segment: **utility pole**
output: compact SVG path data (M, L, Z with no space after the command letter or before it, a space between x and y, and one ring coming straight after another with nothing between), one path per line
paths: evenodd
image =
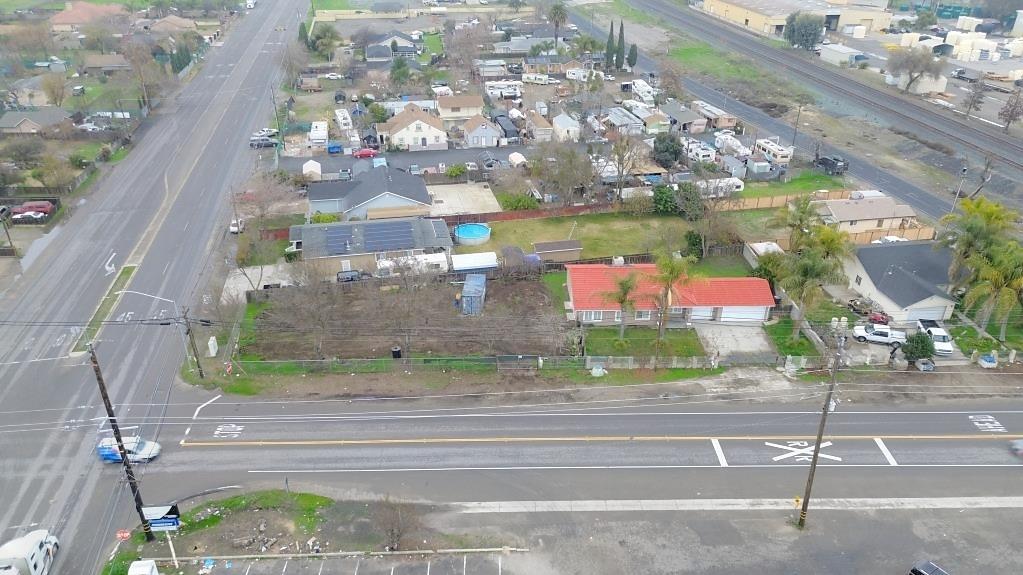
M194 334L191 328L191 323L188 317L188 309L187 307L183 309L183 319L186 328L186 332L195 361L198 373L200 379L204 379L204 372L200 361L200 357L194 337Z
M17 257L17 250L10 235L9 226L7 222L7 219L9 215L9 210L5 205L0 208L0 226L2 226L6 235L7 241L9 245L14 252L15 257Z
M821 417L818 428L805 491L797 524L800 529L804 528L816 469L818 461L827 418L830 410L834 391L837 383L837 375L844 349L846 338L843 327L842 332L836 331L837 344L831 372L831 380L823 404Z
M968 172L968 168L964 166L961 170L961 176L954 198L952 205L948 213L950 215L954 212L958 203Z
M134 498L135 507L141 521L146 540L150 542L155 540L150 524L143 511L144 506L139 488L123 442L122 437L106 387L96 353L93 347L90 343L88 347L91 362L107 415L119 452L126 477Z

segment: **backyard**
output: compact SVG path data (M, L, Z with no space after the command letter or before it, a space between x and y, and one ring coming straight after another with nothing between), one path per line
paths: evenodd
M748 182L745 188L739 195L743 198L753 198L806 193L822 189L831 190L839 190L844 188L846 184L843 178L832 176L812 170L804 170L797 176L792 178L786 182Z
M728 256L711 256L703 259L691 268L692 273L705 277L744 277L749 276L751 269L747 262L740 255L730 255Z
M439 55L443 53L443 48L442 35L439 33L428 33L423 35L424 50L419 59L420 64L429 64L431 60L431 56L435 54Z
M743 240L749 242L771 240L787 235L784 227L773 222L779 210L772 208L771 209L743 210L729 212L723 216L730 220L735 227L736 231Z
M497 251L503 246L517 246L527 253L533 253L533 242L575 239L582 243L582 259L651 252L666 239L680 239L687 228L684 221L674 216L642 215L630 215L622 213L607 213L576 216L495 222L491 223L492 237L489 242L475 246L458 246L455 253L467 253Z
M797 342L790 339L793 329L793 321L789 318L782 318L777 323L765 325L764 329L774 344L779 354L783 356L819 356L818 352L811 342L801 333Z

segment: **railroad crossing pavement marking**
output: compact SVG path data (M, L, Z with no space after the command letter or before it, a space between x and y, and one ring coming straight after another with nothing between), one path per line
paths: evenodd
M780 461L792 457L797 461L811 461L815 444L803 441L790 441L785 445L765 441L765 445L789 451L772 458L773 461ZM818 457L839 461L843 460L839 457L823 453L822 449L832 445L831 441L826 441L820 444L821 450Z
M721 446L719 439L715 438L711 438L711 442L718 460L721 467L728 467L728 464Z
M892 466L897 466L899 465L881 438L875 437L874 441L878 447L881 451L888 463Z

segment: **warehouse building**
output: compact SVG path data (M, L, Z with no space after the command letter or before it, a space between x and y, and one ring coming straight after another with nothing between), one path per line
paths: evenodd
M846 26L864 26L868 32L890 26L893 14L886 10L887 0L703 0L703 10L712 15L760 34L779 36L783 36L786 19L791 13L798 11L820 15L825 18L825 27L832 31L840 30Z

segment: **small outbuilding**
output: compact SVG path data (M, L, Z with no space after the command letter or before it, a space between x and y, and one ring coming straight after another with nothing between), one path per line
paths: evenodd
M482 314L485 299L486 289L486 276L483 274L467 274L465 280L461 294L460 302L461 306L461 311L463 315L469 315L478 316Z
M577 261L581 259L582 246L580 240L562 240L558 241L538 242L533 243L535 253L539 256L542 261L549 262L564 262Z

